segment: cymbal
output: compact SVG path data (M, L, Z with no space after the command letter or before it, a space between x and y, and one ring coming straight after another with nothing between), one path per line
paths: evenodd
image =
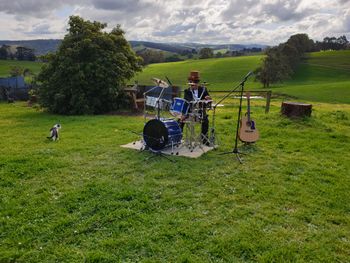
M162 88L168 88L169 86L170 85L166 82L160 79L156 78L152 78L152 81L158 86Z
M189 82L186 84L191 85L195 85L193 84L198 85L203 85L206 86L211 84L206 82L199 83Z

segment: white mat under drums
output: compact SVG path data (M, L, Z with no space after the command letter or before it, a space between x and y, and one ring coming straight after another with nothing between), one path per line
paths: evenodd
M181 144L179 147L175 147L174 150L174 155L172 156L182 156L192 158L197 158L201 156L203 154L215 148L203 145L200 147L196 147L192 152L185 146ZM125 145L121 145L121 147L133 149L138 150L140 150L142 146L142 142L141 141L137 141L135 142L129 143ZM171 155L171 147L168 148L161 151L164 154ZM178 152L178 155L175 154Z

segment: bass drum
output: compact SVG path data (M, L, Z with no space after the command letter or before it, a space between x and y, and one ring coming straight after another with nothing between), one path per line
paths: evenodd
M168 147L178 145L181 143L182 135L182 131L177 121L171 119L165 120L152 119L145 124L143 131L143 138L147 146L152 149L158 151Z

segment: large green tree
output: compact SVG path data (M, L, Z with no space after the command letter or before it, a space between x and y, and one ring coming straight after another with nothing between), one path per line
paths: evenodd
M264 86L264 88L269 87L271 83L280 82L289 77L292 72L292 70L288 62L288 57L284 55L281 51L279 47L275 47L267 50L266 52L266 56L263 60L262 66L258 68L255 72L256 77Z
M107 25L103 23L87 21L77 16L71 16L69 20L69 25L68 32L64 38L56 53L46 56L48 63L45 64L38 76L38 80L41 85L39 89L39 96L41 105L47 108L50 112L62 114L95 114L107 112L118 108L122 92L121 88L125 85L126 81L133 77L136 72L141 70L141 60L133 51L124 36L124 32L119 25L110 32L103 32Z
M261 66L255 70L256 77L265 87L269 87L271 83L281 82L286 79L290 77L296 69L299 63L305 52L312 51L314 44L313 40L309 39L308 34L297 34L291 36L286 43L282 43L275 47L269 49L265 52L266 56L264 58Z
M214 56L213 50L210 48L202 48L199 53L199 58L202 59L213 58Z

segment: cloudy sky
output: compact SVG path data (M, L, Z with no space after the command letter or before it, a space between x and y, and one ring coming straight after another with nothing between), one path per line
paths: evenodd
M321 40L326 36L335 36L346 35L350 40L350 0L245 0L126 0L0 0L0 39L5 40L62 38L66 31L67 22L70 15L79 15L86 19L108 23L109 29L121 23L128 40L142 40L164 42L230 43L244 43L276 44L286 41L290 35L297 33L306 33L315 40Z

